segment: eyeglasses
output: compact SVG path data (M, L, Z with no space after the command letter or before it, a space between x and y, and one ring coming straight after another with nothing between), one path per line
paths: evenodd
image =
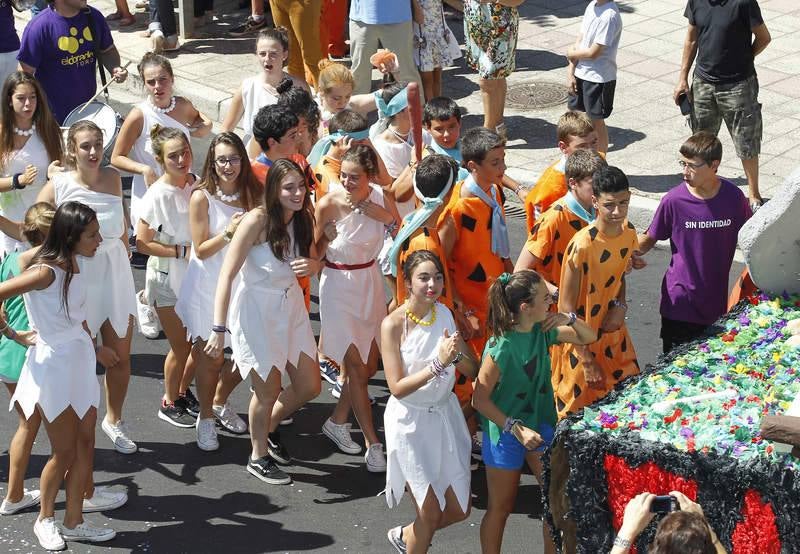
M225 157L219 157L214 160L219 167L223 167L229 164L233 166L237 166L241 164L242 158L239 156L232 156L227 158Z
M697 163L687 162L683 160L679 160L678 163L681 168L682 169L686 169L687 167L693 170L696 170L705 165L707 165L705 161Z

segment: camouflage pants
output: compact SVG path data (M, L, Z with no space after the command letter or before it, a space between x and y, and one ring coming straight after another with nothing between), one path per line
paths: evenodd
M692 84L692 132L703 130L718 134L722 121L724 120L733 141L738 157L745 160L757 157L760 153L762 134L762 122L761 105L758 101L758 92L759 88L757 76L755 74L745 80L733 83L721 84L712 84L695 77Z

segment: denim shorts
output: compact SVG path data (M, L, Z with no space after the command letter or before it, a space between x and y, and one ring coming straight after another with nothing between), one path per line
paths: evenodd
M525 462L525 457L529 452L517 439L512 433L502 432L498 444L492 444L488 432L483 431L482 454L484 464L488 467L509 470L518 470L522 468ZM543 424L537 431L545 442L532 452L541 452L553 441L554 429L548 425Z
M763 128L761 105L758 101L759 86L756 74L736 83L712 84L695 77L692 83L692 115L691 119L693 132L704 130L717 135L723 120L728 129L739 158L747 160L757 157L760 153Z

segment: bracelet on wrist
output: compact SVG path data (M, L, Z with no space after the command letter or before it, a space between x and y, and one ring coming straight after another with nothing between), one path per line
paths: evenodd
M17 173L12 176L12 189L15 190L19 190L23 189L27 186L25 185L20 183L19 179L22 174L21 173Z
M463 359L464 355L461 351L458 351L455 356L451 362L451 365L456 365Z
M510 417L506 417L505 423L503 427L503 432L506 433L510 433L514 425L521 422L521 420Z
M175 253L175 258L178 259L179 257L179 248L177 244L174 245Z
M567 315L569 319L566 325L570 327L574 325L577 320L577 314L574 312L569 312Z
M628 549L630 548L632 544L631 540L622 537L618 535L614 538L613 546Z
M232 332L224 325L212 325L212 329L211 327L212 332L217 333L222 333L222 334Z

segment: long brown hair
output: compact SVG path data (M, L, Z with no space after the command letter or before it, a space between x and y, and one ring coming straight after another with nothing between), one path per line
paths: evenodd
M38 81L31 74L20 71L15 71L8 76L3 84L1 94L4 103L0 109L0 167L4 166L9 156L14 150L14 112L11 105L11 98L19 85L26 84L32 86L35 92L37 100L32 122L36 127L36 131L44 144L46 149L49 161L61 160L63 155L63 139L59 125L50 110L45 93Z
M285 261L290 257L290 239L287 226L284 222L283 208L280 203L279 197L282 181L292 172L296 172L303 180L306 190L302 209L294 214L289 224L293 227L296 248L300 256L308 257L313 239L314 217L310 191L302 169L294 162L288 159L279 159L273 164L268 172L264 192L264 208L266 212L266 222L265 229L267 242L278 259Z
M198 188L206 189L210 195L215 195L219 185L219 178L215 161L215 147L220 144L228 145L234 148L241 159L240 172L236 182L240 196L241 202L245 210L251 210L260 201L261 188L250 164L245 146L239 136L232 132L224 132L215 136L210 145L202 171L202 179Z
M163 150L164 146L168 141L173 139L182 140L191 153L191 143L185 134L180 130L176 128L166 127L159 124L154 124L150 130L150 134L153 156L163 169L165 167L164 152Z
M101 142L103 139L103 133L99 126L92 121L88 120L80 120L73 124L69 129L67 135L67 140L65 156L65 166L69 169L77 169L77 161L76 156L77 150L76 135L82 131L91 131L95 133L100 137Z
M539 274L532 270L523 270L510 274L503 274L496 279L489 288L488 301L487 328L492 336L498 337L512 329L522 303L529 303L533 301L538 287L542 280Z

